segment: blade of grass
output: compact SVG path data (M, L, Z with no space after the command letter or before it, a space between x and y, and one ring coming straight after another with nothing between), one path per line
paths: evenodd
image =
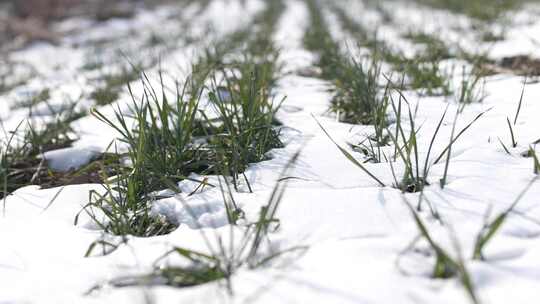
M385 187L386 185L379 179L374 175L363 165L358 161L347 151L338 144L330 135L324 128L321 123L317 120L313 114L312 115L312 116L322 130L327 136L334 144L345 157L355 165L363 171L380 185L380 186Z

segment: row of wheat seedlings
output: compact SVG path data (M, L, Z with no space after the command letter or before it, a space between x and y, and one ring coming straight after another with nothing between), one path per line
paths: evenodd
M448 143L434 158L432 154L433 146L447 115L448 107L442 114L429 142L424 158L420 158L419 135L421 127L415 121L415 112L403 93L404 89L419 89L414 85L395 84L386 76L387 86L379 86L377 82L380 72L366 73L361 65L356 64L355 59L348 58L339 51L339 44L333 40L319 7L321 2L305 0L311 15L310 29L306 33L305 46L319 56L318 66L322 69L322 78L336 82L337 96L347 94L350 100L338 104L340 109L336 110L335 99L331 108L338 113L343 112L351 115L344 121L356 123L373 123L375 128L374 135L354 147L365 153L365 161L358 160L349 150L339 145L319 122L320 127L345 157L382 187L390 185L404 192L420 192L417 208L411 206L404 195L405 204L409 207L422 238L428 242L436 258L433 270L433 278L448 278L457 276L474 303L480 302L473 283L466 267L466 262L456 237L454 241L455 254L442 247L437 240L432 237L428 228L419 215L422 210L423 202L427 200L423 192L426 186L431 185L430 169L433 165L444 162L444 174L438 183L442 189L446 186L453 144L461 138L472 125L487 112L482 112L460 130L456 130L456 123L464 105L481 100L476 93L479 78L467 78L464 73L462 86L456 96L459 103L453 120L451 136ZM333 4L335 13L341 21L343 28L350 32L357 40L358 45L367 47L372 50L373 63L367 71L377 71L377 60L384 60L393 64L402 60L394 60L392 52L384 52L380 57L380 43L348 16L343 8ZM483 259L484 248L493 238L520 201L536 180L536 177L508 208L490 221L486 221L476 240L471 259ZM393 182L385 181L374 174L365 162L387 162L393 177ZM444 87L436 78L438 72L418 74L413 71L397 69L413 79L432 78L420 80L421 85L439 83L427 88ZM428 54L435 53L429 61L436 70L442 57L437 50L437 42L429 43ZM439 220L442 225L446 225L437 209L429 203L431 215ZM344 86L342 82L352 85L360 81L365 84L355 91ZM395 167L395 162L400 162L404 169L403 176L397 177ZM365 120L366 115L370 117L379 117L386 124ZM513 147L517 146L510 120L508 121ZM365 107L360 101L367 100L380 107ZM535 161L535 173L539 170L536 154L533 150L531 154ZM351 66L357 70L357 74L348 74L347 69ZM515 120L517 120L522 101L520 101ZM396 100L390 92L395 92L400 97ZM388 122L389 113L395 121ZM390 144L392 148L380 149ZM314 37L322 37L319 41Z
M207 239L208 252L197 252L187 248L174 248L157 261L155 270L146 276L128 278L128 284L142 285L149 284L159 278L163 284L179 287L191 286L223 279L231 291L231 276L243 267L255 268L265 264L280 254L275 252L263 252L269 234L274 228L277 221L276 214L284 193L286 179L278 181L268 201L260 210L259 218L252 222L247 221L235 202L231 185L238 189L242 178L250 191L249 181L243 175L249 164L266 159L265 153L270 149L282 146L274 117L279 105L274 103L271 92L273 83L279 76L279 69L276 65L278 54L271 37L284 9L284 2L272 1L261 13L257 14L248 30L241 30L206 52L193 66L193 76L177 92L175 100L168 100L165 93L155 91L147 78L143 79L145 90L141 102L133 102L134 126L129 125L127 117L118 110L114 121L98 111L93 111L96 116L119 132L122 140L128 144L129 167L120 169L113 182L105 184L105 193L92 192L91 201L83 211L90 215L104 231L112 234L149 236L168 232L175 228L150 212L154 190L168 189L178 192L176 182L188 178L190 173L213 174L220 176L218 185L209 185L206 180L196 181L203 185L220 187L232 234L240 232L242 238L231 246L223 246L222 236L216 233L217 245L212 245ZM210 104L218 115L210 117L200 106L200 97L207 93ZM186 266L164 265L162 260L174 254L188 262ZM232 37L242 55L226 60ZM112 246L103 240L97 240L90 248L88 254L100 246ZM297 160L297 153L283 170L282 177L286 174ZM108 283L117 286L126 286L126 278L119 278ZM176 196L190 213L190 208L180 197ZM205 233L201 231L201 237L206 239ZM105 215L106 220L101 220L100 215Z

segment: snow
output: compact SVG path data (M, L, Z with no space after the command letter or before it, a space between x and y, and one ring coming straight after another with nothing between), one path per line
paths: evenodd
M251 165L246 173L254 192L234 193L236 201L250 219L254 219L269 197L282 168L299 149L303 152L291 172L284 198L279 210L280 228L272 237L272 245L280 249L308 246L307 250L278 259L267 267L254 270L242 269L232 277L234 298L218 282L182 289L161 286L117 288L109 287L88 293L94 287L115 278L149 272L157 258L175 245L208 252L202 233L209 236L208 241L214 247L238 240L239 229L229 225L219 188L208 188L189 196L199 184L186 180L179 183L182 193L157 193L168 197L155 200L152 210L180 226L171 234L147 238L127 237L129 241L108 255L84 258L89 245L101 237L118 240L99 231L84 214L76 227L73 220L87 202L89 190L103 191L100 185L79 185L43 190L33 186L20 189L0 204L0 303L144 303L148 297L156 302L217 303L469 303L468 297L457 279L437 280L429 278L434 258L424 254L429 247L423 242L418 243L414 252L402 252L419 233L405 201L417 203L418 194L404 194L392 187L381 187L346 159L322 131L313 115L342 147L369 132L369 127L340 123L326 112L331 98L330 84L318 79L299 76L294 73L310 67L315 57L302 48L302 35L308 21L306 8L301 0L290 0L274 38L282 52L280 59L286 68L277 85L277 98L287 96L278 116L283 123L282 137L286 147L270 151L271 160ZM438 211L447 226L443 226L425 210L420 216L443 247L454 253L452 238L456 237L482 303L536 303L539 295L540 273L540 226L539 183L533 186L486 249L486 261L471 260L475 238L484 223L486 211L491 208L491 219L507 208L534 177L532 159L519 156L540 134L540 104L535 102L540 96L540 84L527 84L522 111L514 130L518 145L507 155L496 138L506 143L510 140L505 118L515 116L523 79L512 75L498 75L486 78L484 103L467 106L457 121L457 131L464 127L479 114L489 110L454 146L449 169L448 185L442 190L437 184L444 171L444 163L433 165L425 196ZM39 45L17 52L14 57L37 66L40 76L33 78L28 86L53 85L56 90L74 98L89 90L90 80L79 74L86 48L70 47L71 42L83 45L94 39L116 39L133 29L141 30L162 20L168 27L166 10L142 12L134 19L103 23L90 33L74 33L61 46ZM44 153L51 170L63 172L83 166L103 152L118 135L91 115L72 123L80 138L73 147ZM423 98L411 92L406 92L412 107L419 105L416 120L424 124L418 138L421 158L425 155L435 127L448 104L449 111L432 153L439 154L448 143L457 105L441 97ZM194 18L193 32L201 34L205 24L212 23L218 36L242 26L263 5L263 1L248 1L248 8L242 8L239 1L214 0L201 18ZM401 5L392 11L412 28L428 23L427 28L436 31L455 21L456 16ZM501 56L522 52L537 52L525 38L538 33L540 21L530 25L519 24L509 29L509 40L495 44L491 54ZM207 41L176 45L163 58L163 67L180 78L187 75L190 61ZM18 124L26 113L10 110L11 98L0 96L0 117L6 129ZM388 163L367 164L368 169L390 186L393 179ZM105 115L112 115L117 108L126 110L131 100L124 91L118 103L100 108ZM401 24L380 29L391 39L407 27ZM346 36L335 23L331 28L334 35ZM76 32L77 24L66 23L65 27ZM61 107L63 98L54 98L55 107ZM209 182L217 185L217 178L210 176ZM403 169L400 163L394 163L397 172ZM201 176L191 175L192 180L203 180ZM44 110L38 112L46 117L52 115ZM186 18L197 11L189 8ZM372 15L366 22L377 20ZM141 92L135 83L134 92Z
M81 148L70 147L68 148L60 149L49 151L43 153L43 157L47 162L48 167L52 170L58 172L66 172L79 169L101 155L99 151L89 149Z

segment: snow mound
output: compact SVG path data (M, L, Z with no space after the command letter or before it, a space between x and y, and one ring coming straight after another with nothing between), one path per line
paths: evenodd
M57 172L67 172L72 170L76 170L82 167L98 157L101 153L89 148L80 148L70 147L67 148L49 151L44 153L43 157L47 162L50 169Z

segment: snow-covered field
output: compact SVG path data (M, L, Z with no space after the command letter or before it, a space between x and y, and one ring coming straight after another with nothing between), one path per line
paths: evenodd
M180 193L153 201L152 210L179 226L169 234L148 237L116 236L103 232L82 209L89 201L89 191L103 191L99 184L68 185L41 190L38 185L22 187L4 198L0 208L0 303L417 303L537 303L540 295L540 187L536 180L533 157L524 157L540 138L540 85L532 76L524 86L524 77L505 70L482 78L482 101L462 107L453 96L426 96L417 90L403 90L415 120L420 171L443 113L447 110L430 155L428 184L421 193L404 193L394 187L394 170L399 178L405 169L402 161L363 164L387 186L383 187L345 157L319 126L318 121L335 141L362 163L364 155L350 148L372 133L372 126L342 123L329 111L334 83L317 77L316 55L304 48L304 32L312 26L305 0L288 0L271 39L280 51L278 64L284 66L272 90L276 101L286 97L277 114L284 147L268 151L269 160L251 164L245 172L253 193L243 184L232 195L248 221L256 220L262 206L266 204L283 169L298 150L302 153L286 174L287 185L276 215L280 226L269 234L264 250L275 252L294 250L277 256L260 268L239 267L225 284L225 279L183 288L151 283L120 287L110 281L152 273L156 266L179 263L175 258L159 259L175 245L212 255L212 249L236 247L244 227L229 224L222 188L216 187L195 191L203 178L217 185L218 177L193 175L179 182ZM54 28L66 33L60 44L36 43L7 55L19 67L9 76L26 78L26 82L0 94L0 120L2 128L2 145L7 145L13 131L28 119L41 126L73 105L84 114L94 107L113 120L115 111L129 112L132 100L125 84L113 104L97 105L92 95L102 75L123 69L129 62L142 63L151 82L159 83L158 71L177 80L184 80L203 49L236 30L249 27L253 17L268 5L263 0L213 0L206 6L196 0L185 6L168 4L150 10L140 9L134 17L99 23L80 17L59 21ZM504 26L504 40L482 43L472 31L460 31L458 27L471 27L469 17L410 3L388 1L375 8L366 1L337 2L355 20L383 40L413 57L419 46L402 36L417 29L471 51L485 52L494 62L507 56L526 55L539 57L540 8L534 3L510 14L513 21ZM120 135L93 115L86 114L70 123L77 138L69 148L42 153L52 171L68 171L86 165L104 152L115 152L111 144ZM456 275L446 279L432 277L436 251L422 234L413 214L418 215L436 244L462 266ZM327 1L320 1L332 37L355 57L370 51L354 43L354 34L345 30ZM512 207L507 217L483 251L483 259L472 258L478 236L485 225ZM472 68L464 59L450 58L439 63L443 68L454 71L449 85L459 91L462 67ZM90 245L98 239L120 245L113 252L85 257ZM29 108L15 106L47 87L50 102ZM483 114L451 146L451 158L431 164L459 131ZM139 97L144 89L139 80L131 81L132 94ZM97 70L82 68L97 60L103 66ZM393 22L382 22L382 11L391 16ZM383 63L383 73L390 75L393 67ZM404 129L410 130L411 122L406 114ZM424 207L414 214L415 208L420 199ZM125 144L118 142L115 149L125 151ZM390 93L397 102L400 93L396 90ZM147 43L157 35L161 43ZM464 283L470 276L472 291ZM443 189L439 182L444 176L447 180Z

